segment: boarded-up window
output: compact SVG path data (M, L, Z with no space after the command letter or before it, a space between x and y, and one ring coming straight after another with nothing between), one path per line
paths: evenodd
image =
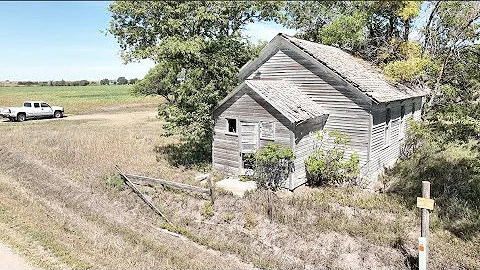
M227 132L231 133L235 133L236 135L237 131L237 120L235 119L228 119L227 117L226 121L227 119Z
M274 140L275 138L275 123L273 122L262 122L264 121L260 122L260 137L261 139Z
M385 139L384 141L386 146L390 144L391 130L391 109L386 109L385 126Z

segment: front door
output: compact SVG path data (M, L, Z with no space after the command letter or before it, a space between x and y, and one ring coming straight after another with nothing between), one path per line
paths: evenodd
M41 116L44 117L48 117L53 116L53 111L51 107L46 103L44 102L45 103L41 103Z
M241 165L242 173L245 173L245 167L251 167L246 165L244 161L245 157L248 157L249 154L253 154L258 148L258 144L259 132L258 123L246 122L240 122L241 145L240 146Z

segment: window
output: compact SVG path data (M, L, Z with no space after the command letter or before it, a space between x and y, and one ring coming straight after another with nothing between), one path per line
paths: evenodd
M403 104L401 107L400 122L399 133L399 137L400 139L404 137L405 131L405 123L404 119L405 111L405 107Z
M237 134L237 120L235 119L228 119L227 117L227 132L230 133Z
M412 118L414 118L415 108L415 103L412 103L412 112L411 110L412 114Z
M34 107L37 108L41 107L40 106L40 104L38 103L34 103Z
M51 107L46 103L41 103L41 107L44 108L46 108Z
M385 146L388 146L390 143L391 124L391 109L386 109L385 126L385 137L384 142L385 140Z
M260 122L260 139L273 140L275 140L275 133L274 131L275 127L274 122L262 122L264 121Z
M26 107L31 107L31 103L27 102L26 103L25 102L23 106Z

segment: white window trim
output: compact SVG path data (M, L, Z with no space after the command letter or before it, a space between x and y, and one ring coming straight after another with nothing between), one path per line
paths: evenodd
M273 121L260 121L259 124L259 138L263 140L275 141L276 134L275 133L275 122ZM270 123L274 126L272 128L273 134L273 138L263 137L262 134L262 124L265 123Z
M227 117L225 118L226 124L226 126L225 135L238 136L238 132L239 124L238 118L233 118ZM229 125L228 121L229 119L237 121L236 122L236 132L230 132L229 129Z

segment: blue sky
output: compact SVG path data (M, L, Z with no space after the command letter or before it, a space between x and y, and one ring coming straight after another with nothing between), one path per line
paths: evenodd
M92 1L60 2L0 2L0 81L7 80L78 80L82 79L93 80L99 80L103 78L115 79L121 76L128 78L142 78L154 64L150 61L146 61L124 65L118 53L119 47L114 37L110 35L106 36L99 31L108 28L111 14L107 9L109 2ZM252 41L256 41L260 39L270 40L279 32L294 34L294 32L274 23L259 23L246 26L245 34L250 36Z

